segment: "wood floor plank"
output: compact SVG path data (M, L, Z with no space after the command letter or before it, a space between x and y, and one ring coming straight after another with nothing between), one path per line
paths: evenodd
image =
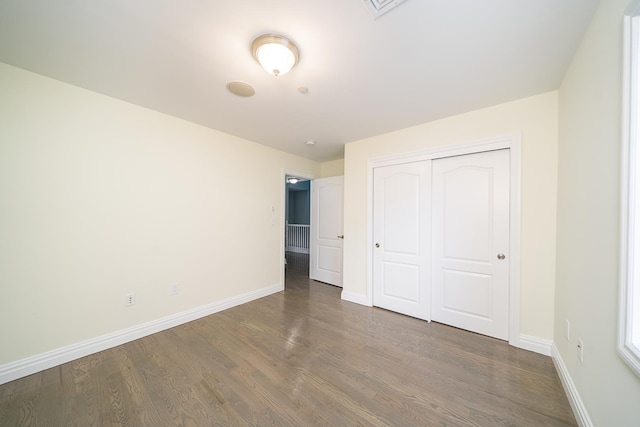
M330 426L343 425L366 426L573 426L577 425L550 358L509 346L506 342L434 323L430 323L376 308L366 307L340 300L341 289L309 280L307 274L308 257L289 253L285 291L5 384L0 386L0 426Z

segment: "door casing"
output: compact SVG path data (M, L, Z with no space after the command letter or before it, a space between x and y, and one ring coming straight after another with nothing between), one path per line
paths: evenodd
M510 224L509 293L509 344L518 347L522 347L520 335L520 263L521 217L521 133L514 133L463 143L432 147L423 150L370 159L368 163L367 194L367 279L366 301L368 306L373 306L373 252L374 248L373 233L373 195L374 169L379 167L440 158L504 149L509 149L510 157Z

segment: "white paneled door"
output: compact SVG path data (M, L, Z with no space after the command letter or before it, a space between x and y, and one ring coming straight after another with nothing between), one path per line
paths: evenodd
M509 323L509 149L432 160L432 167L432 320L504 340L508 339Z
M373 305L426 320L430 318L429 288L429 218L430 166L428 161L374 168L374 182L373 261L374 265L373 282Z
M373 305L422 319L435 321L505 340L509 339L509 259L510 155L508 149L499 150L379 167L373 169Z
M311 279L342 287L342 268L343 232L343 176L328 178L316 179L312 181L310 257L310 269L309 274Z

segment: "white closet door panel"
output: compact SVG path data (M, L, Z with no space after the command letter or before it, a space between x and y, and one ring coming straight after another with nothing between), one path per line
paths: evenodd
M432 319L436 321L501 339L508 340L509 307L509 150L493 151L433 160L432 165L432 233L433 237L432 286Z
M429 213L428 203L430 191L430 162L418 162L413 163L375 168L374 173L374 237L373 260L374 265L373 280L373 302L376 306L430 321L429 282Z

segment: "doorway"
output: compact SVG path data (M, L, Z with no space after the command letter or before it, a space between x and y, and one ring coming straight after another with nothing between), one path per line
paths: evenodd
M311 180L307 178L294 175L285 175L285 190L284 213L285 224L284 235L284 246L285 252L284 256L285 268L289 272L295 271L295 275L302 275L309 276L309 268L311 201Z
M303 273L312 280L340 287L342 283L343 210L343 176L314 179L289 172L284 172L283 209L284 215L283 248L283 284L286 280L287 265L295 263L297 276Z

